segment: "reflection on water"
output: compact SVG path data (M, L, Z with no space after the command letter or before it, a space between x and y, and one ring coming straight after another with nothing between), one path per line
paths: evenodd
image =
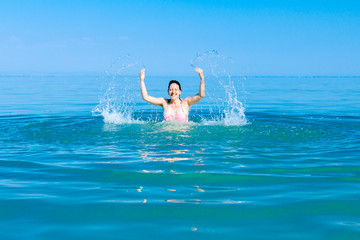
M195 166L203 166L204 164L202 154L205 150L205 148L200 148L194 151L191 146L180 141L181 142L176 141L172 144L171 140L185 139L193 137L189 134L195 124L164 123L156 124L157 129L149 134L157 136L159 134L167 140L166 148L162 149L162 146L158 144L154 144L150 141L153 139L146 134L143 136L142 147L138 149L138 153L144 164L145 163L149 163L164 162L172 164L179 163L186 161L188 166L194 165ZM198 185L193 185L185 188L183 187L169 186L162 189L164 191L171 193L175 193L179 192L179 198L163 199L163 201L170 203L193 203L198 204L202 201L201 198L196 199L192 199L191 196L195 192L200 193L204 193L205 189ZM173 169L171 168L180 168L176 165L171 166L162 164L163 165L155 165L159 167L165 167L162 169L142 169L141 174L156 174L167 175L186 174ZM137 189L138 193L143 193L144 187L142 186ZM197 172L200 174L207 172L204 169ZM142 202L146 203L150 201L149 197ZM184 194L189 196L189 198L184 199ZM147 192L148 196L151 197L151 192ZM159 189L155 192L161 191ZM151 189L155 190L151 187L149 190ZM151 166L154 167L153 163ZM170 134L172 135L165 135Z
M180 135L178 136L185 137L190 137L190 136L185 134L191 131L196 124L197 123L191 122L184 122L170 121L168 122L162 122L155 124L160 128L154 133L162 133L167 132L172 133L183 134L185 135Z
M142 148L138 150L140 156L144 163L153 162L167 162L171 163L179 161L195 161L195 163L201 160L192 157L192 151L187 144L181 141L192 137L190 131L193 129L194 123L190 123L168 122L164 122L155 124L152 129L141 136ZM162 138L166 144L166 148L164 149L157 143L153 144L154 139L158 138Z
M153 162L158 162L165 161L171 163L178 161L193 161L196 159L189 157L183 157L180 155L188 153L186 152L190 150L171 150L167 153L161 152L161 155L165 154L166 155L172 155L168 157L161 157L160 158L159 153L150 151L143 150L139 150L140 156L143 159L144 163ZM199 160L195 161L198 162Z

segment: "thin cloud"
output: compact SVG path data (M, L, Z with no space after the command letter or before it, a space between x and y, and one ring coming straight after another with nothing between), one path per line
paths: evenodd
M8 36L8 41L11 42L19 42L20 40L18 37L14 36L10 36L9 38Z
M129 37L127 36L120 36L119 39L121 40L125 40L123 41L129 40Z

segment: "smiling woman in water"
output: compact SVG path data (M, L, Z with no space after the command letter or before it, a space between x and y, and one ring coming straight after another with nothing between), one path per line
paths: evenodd
M161 98L156 98L148 95L144 81L145 77L145 69L142 69L140 73L140 85L142 97L145 101L154 105L161 106L164 110L164 121L176 121L187 122L189 113L190 106L195 104L201 100L205 95L205 83L204 79L203 70L199 68L195 68L195 71L199 73L200 80L200 84L199 93L194 96L181 99L180 96L181 92L182 92L180 83L175 80L170 80L168 87L168 94L170 99Z

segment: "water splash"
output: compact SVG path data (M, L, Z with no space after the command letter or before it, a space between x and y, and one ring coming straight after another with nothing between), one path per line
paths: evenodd
M202 68L205 71L207 87L206 94L207 95L206 99L209 108L210 120L202 119L203 124L220 125L244 125L248 123L245 115L245 108L243 104L239 99L238 90L243 89L243 83L240 81L234 82L227 69L231 69L235 62L230 58L220 54L215 50L200 53L193 59L192 59L190 64L193 68L198 67ZM218 96L225 96L224 100ZM224 91L224 94L219 93L219 91Z
M145 68L145 65L140 61L136 58L128 54L128 55L118 57L110 66L105 72L106 75L110 76L114 79L123 76L129 76L134 75L138 76L139 75L139 71L141 68Z
M244 107L242 102L238 100L238 95L234 83L229 74L229 78L228 85L223 85L224 88L226 92L227 105L223 111L224 115L222 119L225 125L243 125L247 124L247 120L245 114L245 107Z
M243 103L239 99L238 92L239 92L241 81L234 81L228 71L233 62L231 58L225 57L214 50L198 54L191 62L192 67L200 67L204 70L206 77L206 97L198 104L194 106L195 110L205 106L208 115L202 113L196 117L202 124L209 125L235 125L237 126L247 124ZM129 55L123 57L119 57L109 68L105 73L104 78L105 89L104 93L100 98L100 103L92 110L93 116L102 116L105 123L119 124L138 123L142 123L150 121L154 121L153 115L155 114L156 118L155 122L159 120L160 115L153 111L148 112L152 106L146 107L142 113L139 108L141 104L137 108L136 104L141 97L138 87L138 79L139 69L144 68L144 64ZM148 115L148 119L144 118Z
M139 96L137 85L138 81L138 73L139 69L144 68L144 64L127 54L126 56L118 58L108 69L103 76L106 90L100 100L99 104L92 110L93 116L102 116L105 123L119 124L136 123L142 123L142 121L134 118L133 113L135 105L135 101Z

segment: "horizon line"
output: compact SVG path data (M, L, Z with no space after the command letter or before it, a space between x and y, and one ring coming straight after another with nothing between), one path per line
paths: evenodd
M111 75L104 72L62 72L64 73L55 72L43 73L40 72L36 73L18 73L14 74L6 73L0 73L0 77L51 77L74 76L97 76L101 77L108 76L115 76L134 77L139 75L128 75L115 74ZM241 75L235 74L229 76L234 77L260 77L258 78L265 77L289 77L293 78L310 77L360 77L360 75L354 74L288 74L284 75L272 74L245 74ZM172 76L181 77L191 77L195 75L178 75L156 74L153 75L148 75L148 77L174 77Z

